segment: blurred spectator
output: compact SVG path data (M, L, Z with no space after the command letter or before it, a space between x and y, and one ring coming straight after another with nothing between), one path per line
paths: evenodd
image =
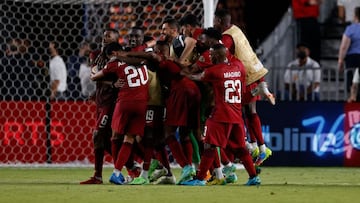
M356 7L354 10L354 18L353 23L347 26L342 37L341 45L340 45L338 57L338 67L340 72L344 71L345 68L348 69L345 74L346 74L346 88L349 93L351 85L351 80L353 77L353 71L349 69L352 68L360 67L360 20L359 22L360 16L360 7Z
M49 45L49 49L51 57L49 64L50 86L51 92L50 99L53 100L66 100L66 97L65 92L67 88L67 72L65 63L62 57L59 55L58 50L58 44L55 42L50 42Z
M319 101L319 92L320 88L321 74L320 65L316 61L309 57L310 51L307 45L303 43L299 43L296 48L297 58L289 63L284 75L285 89L285 99L296 100L305 101L303 100L314 101Z
M5 54L1 59L2 67L0 71L1 79L0 77L1 100L29 100L38 99L37 92L40 86L39 76L41 72L36 66L36 63L33 62L32 55L27 51L30 47L30 41L23 39L10 39L7 43Z
M319 5L323 0L292 0L293 15L296 22L297 30L297 38L298 42L303 42L308 44L311 51L311 57L318 62L320 61L320 50L321 44L320 29L320 25L318 21L319 13Z
M81 98L81 91L82 91L80 78L79 77L79 73L81 64L86 63L87 63L88 57L91 50L89 41L85 40L80 44L79 49L76 55L71 55L73 56L68 57L67 63L68 75L67 81L68 85L67 89L69 94L69 99L73 99L75 100Z
M88 59L83 61L80 66L79 73L78 77L80 78L81 90L81 95L82 99L86 99L94 95L96 88L96 83L90 79L91 69L90 60L89 56ZM97 45L95 44L90 44L90 50L93 51L97 50Z
M344 24L350 24L353 20L354 14L354 10L355 8L360 6L360 1L358 0L337 0L338 14L338 18L340 23Z
M347 101L350 102L356 102L360 101L359 86L360 81L359 72L359 68L356 68L352 81L351 91L350 92L350 96Z

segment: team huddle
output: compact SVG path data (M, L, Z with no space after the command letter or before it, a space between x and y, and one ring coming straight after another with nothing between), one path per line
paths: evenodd
M205 185L223 185L237 182L235 162L240 161L249 176L246 185L261 185L259 174L261 164L273 153L265 145L261 130L261 123L256 111L256 102L262 96L274 105L275 99L268 89L264 77L268 71L258 59L242 31L236 26L231 24L230 14L225 10L217 10L215 15L213 28L201 29L197 23L197 16L190 14L186 15L179 21L167 18L162 25L162 35L159 40L145 39L142 27L133 27L129 33L129 42L126 46L118 44L119 34L118 30L108 29L104 31L101 51L90 54L90 61L92 65L91 79L97 81L95 100L97 108L97 121L93 136L95 160L95 172L93 177L80 184L101 184L104 152L111 154L114 162L114 169L109 181L118 185L128 184L133 185L152 184ZM171 152L173 157L182 169L180 176L177 181L171 170L167 147ZM128 176L123 176L122 169L126 168Z

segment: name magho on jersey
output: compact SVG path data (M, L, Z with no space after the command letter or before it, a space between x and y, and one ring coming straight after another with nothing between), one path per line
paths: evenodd
M225 72L224 74L224 78L228 78L239 77L241 76L241 72L239 71L235 71L237 72Z

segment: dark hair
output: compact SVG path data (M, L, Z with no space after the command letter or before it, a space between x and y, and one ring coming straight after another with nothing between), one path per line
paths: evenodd
M186 25L192 25L190 26L195 27L199 25L197 16L194 16L196 15L190 13L190 14L185 15L179 22L179 23L181 26Z
M211 27L207 28L203 30L203 34L204 34L209 37L217 40L221 40L222 38L222 33L216 29L214 28Z
M228 10L224 9L219 9L215 11L215 16L220 17L218 18L222 19L228 16L231 16Z
M141 30L139 31L144 32L144 28L139 26L138 26L131 27L131 30Z
M111 42L113 43L108 43L110 44L106 45L105 50L106 51L104 51L106 55L111 55L113 51L120 51L124 50L122 46L119 43L115 42Z
M95 50L98 49L98 44L94 43L90 43L90 45L89 45L91 50Z
M105 33L106 31L109 32L113 33L117 35L116 37L119 38L120 36L119 31L115 29L111 28L107 28L106 30L105 28Z
M177 20L172 18L168 18L164 20L164 25L165 23L170 24L168 25L172 28L176 28L179 32L180 29L180 26Z
M355 9L355 13L354 11L356 17L360 20L360 7L356 7Z
M226 48L223 44L217 43L219 44L214 44L211 48L211 49L216 50L226 49Z
M115 33L119 33L118 30L112 28L109 28L105 29L105 31L114 32Z
M301 42L297 44L296 47L297 48L304 47L309 48L310 47L309 44L308 44L305 42Z

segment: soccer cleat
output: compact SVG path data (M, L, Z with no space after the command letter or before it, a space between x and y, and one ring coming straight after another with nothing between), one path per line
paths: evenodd
M252 152L251 150L251 155L254 161L255 160L256 160L259 155L260 152L258 147L256 147Z
M235 172L236 171L236 167L233 163L231 166L224 166L222 170L222 174L223 173L225 177L228 177L230 174Z
M124 184L127 184L134 180L135 179L130 176L128 175L125 177Z
M154 184L159 184L159 185L163 184L167 184L174 185L176 184L176 179L174 175L170 176L163 176L158 179Z
M148 172L149 176L148 174L149 178L153 175L152 174L159 165L159 161L155 159L152 159L150 165Z
M275 98L273 94L268 90L267 83L263 81L264 82L261 82L253 89L251 91L252 96L262 95L264 97L273 105L275 105L276 101L275 103Z
M261 184L261 180L260 180L259 176L254 176L256 177L250 178L249 179L245 185L249 186L256 185L260 185Z
M123 185L125 180L122 174L120 172L119 176L115 176L117 175L115 173L111 173L113 174L110 176L109 182L115 184L119 185Z
M208 181L212 178L212 175L209 170L208 170L206 174L205 180Z
M238 179L237 175L235 173L231 173L230 175L225 178L227 184L228 183L236 183Z
M226 182L225 178L220 179L216 178L215 178L212 180L207 182L206 184L207 186L216 185L226 185L227 181Z
M192 179L192 177L196 175L196 172L194 168L190 165L186 165L182 170L180 177L180 181L179 179L178 184L180 184L185 181L187 181L191 179Z
M135 178L128 184L131 185L140 185L149 184L149 180L141 176Z
M206 181L204 180L192 179L194 180L190 180L182 182L181 185L194 186L204 186L206 185Z
M161 169L155 169L155 170L152 174L150 178L149 177L150 182L153 182L157 180L161 177L166 175L168 172L168 170L164 167Z
M128 172L128 176L129 176L133 179L137 177L139 177L140 173L141 175L142 168L137 166L135 166L131 169L128 169L127 172Z
M260 153L255 162L255 166L259 166L267 159L272 155L272 151L268 148L266 148L265 152L260 152Z
M80 184L103 184L103 182L101 178L98 178L94 176L93 177L89 177L91 178L85 181L80 182Z

